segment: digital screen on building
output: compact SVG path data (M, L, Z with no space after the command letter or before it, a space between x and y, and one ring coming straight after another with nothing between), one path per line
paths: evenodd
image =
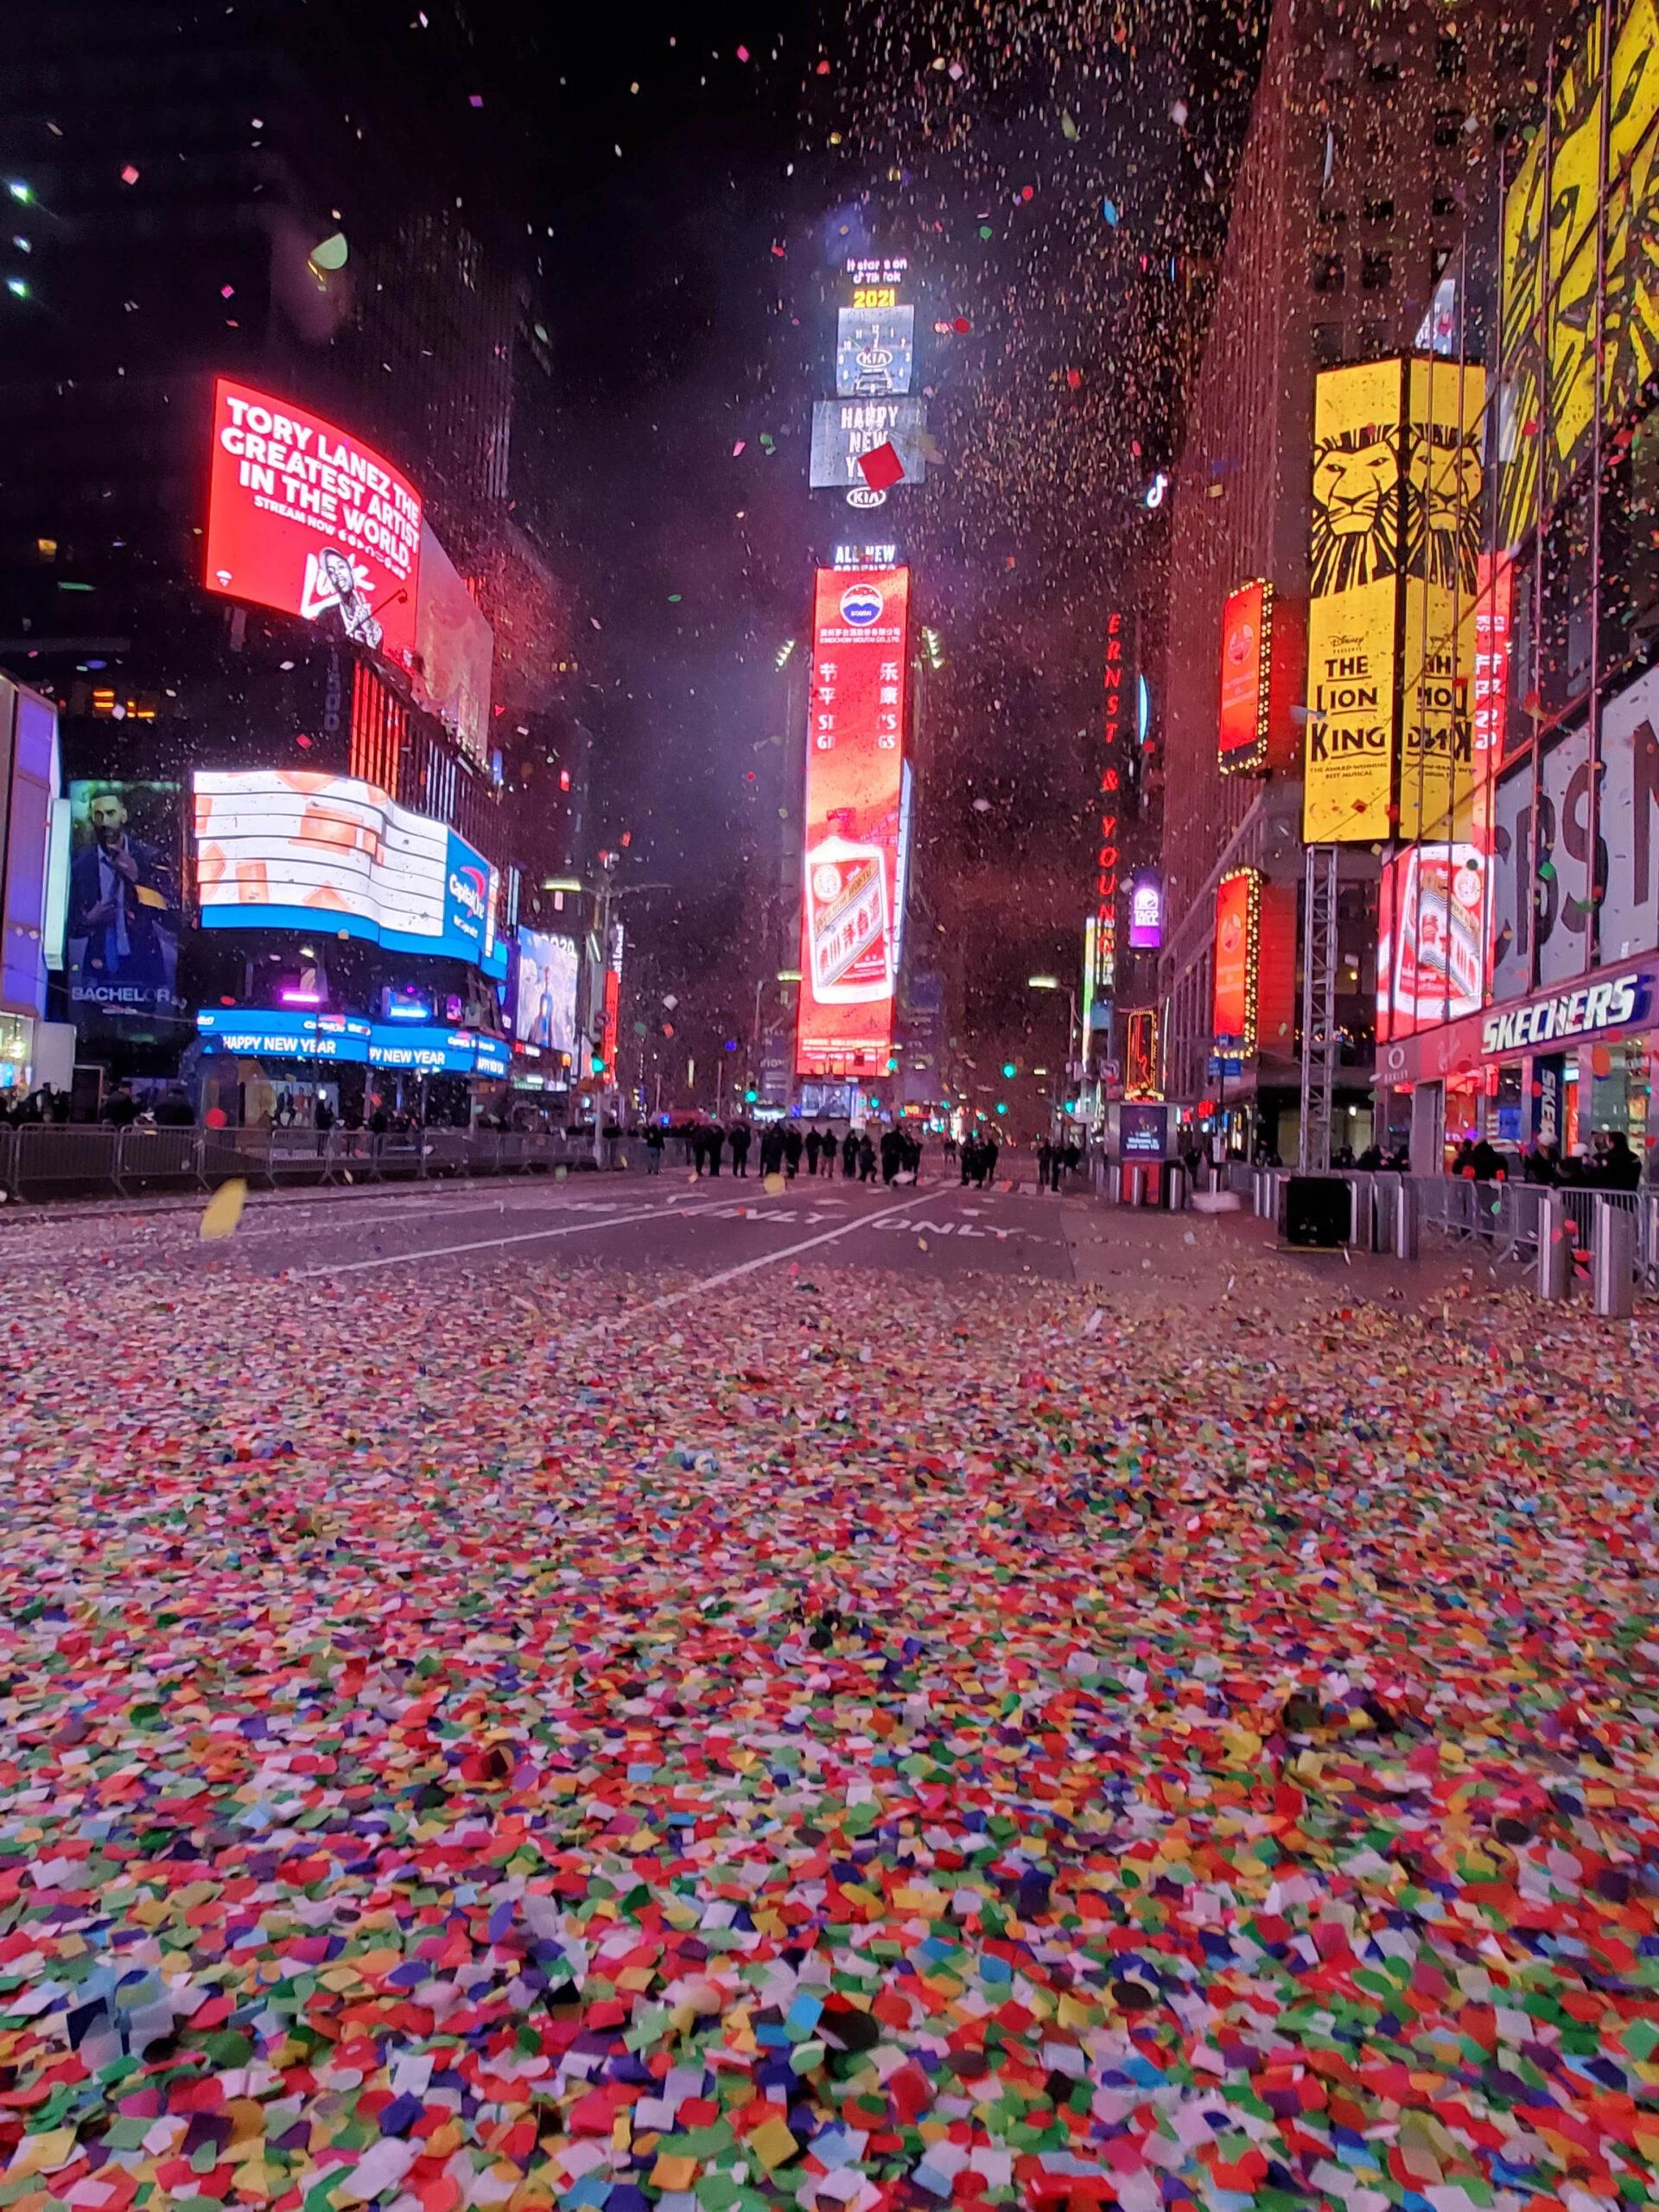
M1223 773L1255 771L1268 765L1274 594L1272 583L1258 579L1231 593L1224 603L1223 615L1217 760Z
M836 364L836 391L839 396L902 396L910 393L914 359L914 308L909 305L880 308L842 308L839 310Z
M1418 1029L1476 1013L1484 1001L1488 861L1475 844L1422 843L1408 847L1383 863L1380 883L1376 1010L1377 1036L1382 1042L1410 1036Z
M248 1058L296 1058L370 1065L421 1073L474 1074L505 1078L511 1071L511 1052L505 1041L485 1032L431 1025L388 1024L332 1012L306 1013L245 1007L200 1009L196 1017L197 1033L205 1051Z
M1613 0L1581 28L1574 45L1554 66L1550 110L1519 162L1505 198L1502 236L1502 314L1499 336L1498 539L1503 549L1514 548L1540 512L1554 508L1589 456L1595 433L1595 391L1599 353L1604 423L1614 423L1630 410L1653 371L1659 321L1659 277L1653 250L1653 212L1659 195L1659 73L1655 68L1652 0Z
M222 378L215 380L205 565L207 588L314 622L327 633L350 638L409 667L418 647L417 621L423 517L421 498L409 480L371 448L305 408Z
M815 592L813 656L804 810L803 913L796 1058L798 1075L883 1074L893 1033L909 570L899 568L879 571L817 570Z
M474 760L483 764L487 758L494 641L493 630L429 524L422 525L416 651L409 671L418 702L445 724Z
M1484 430L1484 372L1435 359L1379 361L1324 371L1316 377L1303 837L1307 843L1389 842L1466 830L1474 782L1470 686L1473 673Z
M579 949L572 938L520 927L518 933L518 948L514 1033L519 1041L550 1052L575 1055Z
M1262 877L1258 870L1242 868L1224 875L1217 889L1214 962L1213 1029L1217 1046L1242 1056L1254 1052L1256 1035Z
M65 964L76 1022L83 1027L107 1022L147 1024L182 1019L186 1009L178 988L178 960L183 916L181 888L181 788L177 782L90 779L69 783L70 855Z
M194 781L197 895L202 927L317 930L374 941L397 950L462 959L498 980L506 973L505 950L495 940L497 872L451 828L396 804L375 787L357 779L300 771L198 772Z
M867 490L861 458L886 444L892 444L903 465L902 483L913 484L925 480L925 467L920 440L926 429L925 406L921 398L874 398L850 397L816 402L813 410L809 480L811 489Z
M1161 947L1163 938L1163 897L1161 881L1155 874L1145 873L1135 875L1130 886L1128 939L1132 950L1155 950Z

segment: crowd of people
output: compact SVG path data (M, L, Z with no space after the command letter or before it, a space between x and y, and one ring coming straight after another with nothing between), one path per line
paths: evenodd
M832 1129L791 1121L774 1121L759 1131L757 1172L763 1177L781 1174L787 1179L840 1176L844 1179L874 1183L879 1172L882 1184L919 1179L923 1156L921 1140L905 1126L888 1126L876 1135L868 1125L848 1128L839 1139ZM654 1124L645 1132L648 1173L658 1173L670 1139L682 1145L686 1165L700 1177L717 1177L728 1157L732 1174L747 1179L757 1131L741 1118L728 1128L711 1120L670 1131Z

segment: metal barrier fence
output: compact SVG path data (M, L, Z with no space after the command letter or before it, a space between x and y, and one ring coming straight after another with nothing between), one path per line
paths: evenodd
M0 1129L0 1185L10 1198L37 1201L106 1192L130 1197L161 1192L206 1190L234 1177L266 1187L530 1173L617 1168L629 1163L630 1140L606 1139L597 1161L592 1136L438 1129L378 1133L337 1128L324 1132L288 1128L111 1128L90 1125L32 1124ZM631 1146L643 1160L643 1145Z
M1659 1292L1659 1191L1547 1186L1509 1180L1484 1182L1452 1176L1419 1176L1387 1172L1332 1171L1350 1185L1351 1246L1414 1258L1420 1232L1429 1231L1446 1245L1465 1245L1487 1257L1530 1267L1537 1262L1551 1205L1559 1205L1567 1250L1578 1268L1591 1270L1604 1224L1616 1233L1618 1222L1628 1220L1633 1280ZM1287 1170L1246 1170L1257 1215L1276 1220Z

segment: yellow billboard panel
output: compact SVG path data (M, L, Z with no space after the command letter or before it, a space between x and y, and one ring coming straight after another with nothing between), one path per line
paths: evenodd
M1471 714L1482 518L1482 463L1485 382L1484 369L1429 356L1408 364L1405 447L1402 732L1396 836L1402 840L1452 841L1468 836L1474 793L1473 731Z
M1306 843L1383 842L1393 835L1397 731L1405 363L1392 359L1324 371L1316 378L1308 629L1308 716L1302 835Z

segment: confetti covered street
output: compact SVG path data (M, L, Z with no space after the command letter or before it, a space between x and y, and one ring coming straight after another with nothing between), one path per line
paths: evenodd
M1587 2212L1652 2197L1659 2154L1659 1656L1651 1320L1616 1332L1471 1281L1431 1316L1342 1294L1208 1224L1179 1292L1154 1274L1116 1293L1052 1273L860 1266L836 1243L700 1290L695 1244L645 1268L569 1240L331 1273L310 1230L276 1272L257 1239L184 1264L194 1222L160 1215L82 1229L49 1268L22 1222L0 1260L33 1281L6 1321L8 1534L0 1716L0 2202L10 2207L547 2205L616 2212L1034 2204L1363 2212Z

